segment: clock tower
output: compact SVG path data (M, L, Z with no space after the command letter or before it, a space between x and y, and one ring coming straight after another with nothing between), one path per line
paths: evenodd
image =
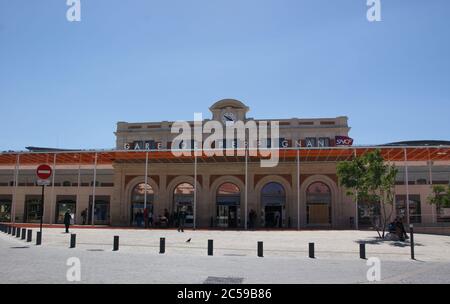
M222 122L224 124L231 123L239 120L245 122L246 118L246 113L250 110L246 105L239 101L234 99L224 99L217 102L210 107L210 111L212 112L212 119Z

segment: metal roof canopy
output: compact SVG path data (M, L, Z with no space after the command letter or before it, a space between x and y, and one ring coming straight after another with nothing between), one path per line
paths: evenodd
M44 152L4 152L0 153L0 165L15 165L18 157L20 165L35 165L47 163L52 163L56 154L56 163L70 165L86 165L95 164L95 155L97 155L97 165L111 165L114 163L145 163L147 152L149 161L155 163L194 163L195 159L193 150L175 150L179 152L191 152L189 156L174 156L171 150L144 150L136 151L132 150L128 151L120 150L91 150L87 151L66 151ZM365 147L338 147L316 148L287 148L279 149L279 162L295 162L297 158L297 150L300 157L300 162L329 162L344 161L352 159L355 155L359 156L374 150L379 149L386 161L405 161L405 152L407 161L450 161L450 146L370 146ZM233 156L226 156L226 150L223 150L223 156L207 156L205 152L218 150L212 150L196 151L197 155L197 161L200 163L212 163L245 162L245 155L238 156L238 150L244 151L244 149L230 149L234 151ZM262 156L261 150L255 151L250 149L248 153L257 152L255 156L249 155L248 160L252 162L270 158ZM261 149L269 153L270 149Z

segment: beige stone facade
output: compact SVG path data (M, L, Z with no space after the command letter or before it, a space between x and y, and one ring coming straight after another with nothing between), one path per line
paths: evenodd
M250 158L247 169L242 157L231 157L208 161L179 161L175 158L170 161L152 157L152 152L169 150L176 134L169 132L173 122L164 121L151 123L131 123L119 122L115 133L117 138L117 150L149 151L148 166L142 161L119 161L95 166L96 174L94 178L94 165L79 166L55 163L52 185L45 188L44 223L55 223L61 221L61 214L69 208L73 214L75 224L83 223L82 211L87 209L90 214L92 198L95 197L95 223L117 226L135 226L141 224L144 205L152 213L153 225L162 223L160 217L168 213L168 223L174 226L177 212L184 206L188 213L186 227L242 229L246 227L284 228L353 228L356 216L361 227L370 225L370 220L375 211L360 204L360 211L357 215L355 202L346 195L346 190L339 186L336 171L337 162L327 159L309 158L299 163L294 159L281 159L277 166L269 168L261 167L260 162ZM405 213L404 197L409 196L411 221L420 225L435 225L448 221L450 215L426 203L433 183L448 184L450 179L450 161L427 162L409 161L396 163L400 170L396 187L397 201L393 215ZM18 163L18 167L8 165L0 166L0 214L4 221L8 220L8 203L10 218L17 222L36 222L41 191L41 187L36 186L35 166ZM306 119L295 118L279 121L281 138L290 150L297 147L316 149L335 149L337 136L348 136L349 128L346 117ZM249 108L239 101L226 99L215 103L211 108L211 119L225 123L227 119L248 121ZM408 164L409 184L405 185L405 164ZM147 181L148 187L142 186Z

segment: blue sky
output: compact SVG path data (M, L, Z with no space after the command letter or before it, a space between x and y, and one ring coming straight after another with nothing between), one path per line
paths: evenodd
M366 0L88 0L81 0L81 22L66 21L66 0L0 0L0 150L20 150L29 145L65 148L113 148L115 144L114 133L116 121L192 120L194 111L209 115L208 106L223 98L237 98L251 107L250 116L255 118L328 117L347 115L352 129L350 134L358 145L417 139L450 139L450 0L382 0L382 22L369 23L366 18Z

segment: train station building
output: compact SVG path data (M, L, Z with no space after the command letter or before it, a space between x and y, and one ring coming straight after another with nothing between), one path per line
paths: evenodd
M266 119L268 123L276 121L279 127L277 166L261 167L261 160L266 158L259 153L251 154L248 148L243 154L209 155L203 151L189 155L174 155L173 150L177 135L171 132L174 121L138 123L118 122L116 130L116 149L80 151L29 147L27 152L0 152L0 222L30 223L39 222L41 203L41 190L35 172L38 165L49 164L54 169L49 185L45 187L44 223L62 223L64 214L68 209L73 215L75 225L83 223L82 211L89 213L88 223L98 225L139 226L139 216L146 207L152 215L154 225L158 225L160 216L167 214L171 216L183 208L187 211L187 226L201 228L246 229L250 221L258 228L280 229L285 228L307 228L340 229L369 226L377 211L375 206L356 201L346 195L347 190L340 186L336 173L336 164L375 149L380 149L386 161L396 165L399 170L395 189L396 193L393 215L405 216L408 222L426 226L446 225L450 220L450 210L430 205L428 201L432 185L439 184L449 185L450 179L450 142L423 141L388 144L377 146L353 146L347 117L318 118ZM250 108L238 100L226 99L217 102L210 107L210 118L202 120L202 125L212 120L224 125L239 121L263 121L248 117ZM235 150L235 146L224 141L214 149ZM269 148L276 145L268 141L257 144ZM195 126L195 121L187 121L189 125ZM207 135L202 135L203 142Z

